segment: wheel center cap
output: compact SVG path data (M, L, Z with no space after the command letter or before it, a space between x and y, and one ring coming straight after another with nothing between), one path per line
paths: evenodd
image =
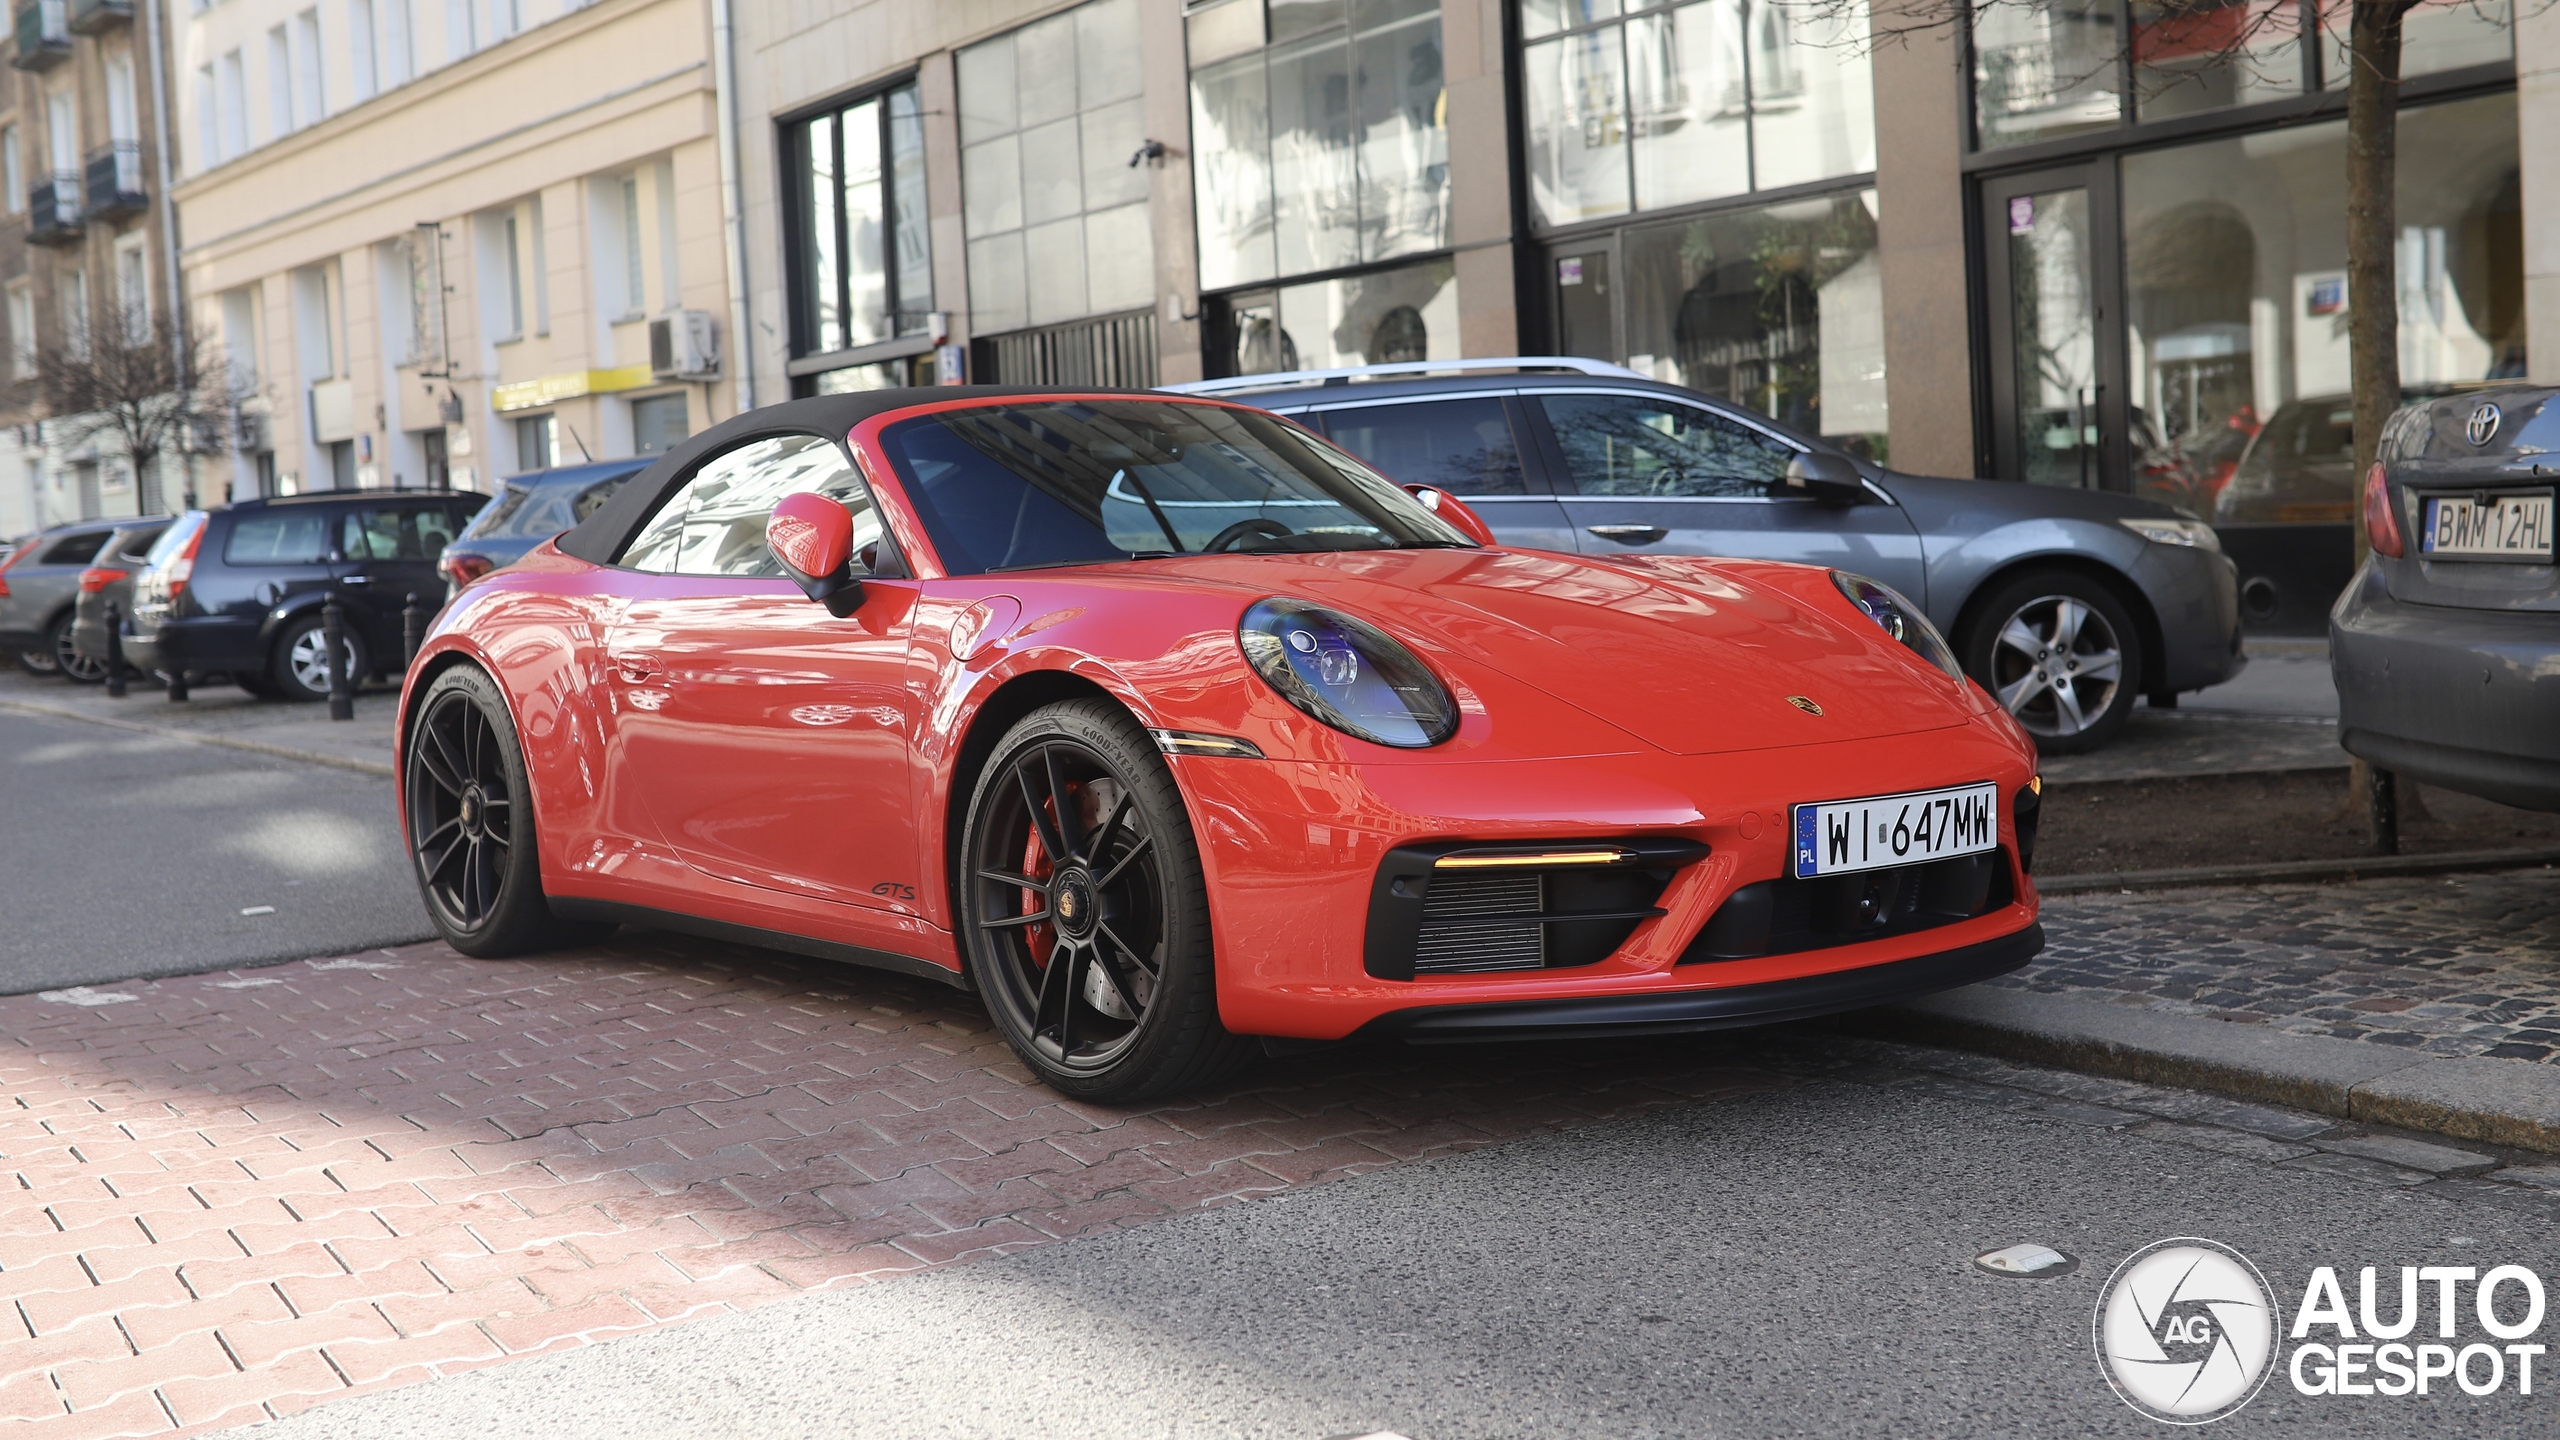
M464 830L476 833L481 827L484 815L484 798L478 786L474 785L467 788L460 799L457 817Z
M1092 928L1096 909L1093 889L1089 876L1079 871L1072 871L1061 877L1054 892L1053 907L1060 930L1072 936L1082 936Z

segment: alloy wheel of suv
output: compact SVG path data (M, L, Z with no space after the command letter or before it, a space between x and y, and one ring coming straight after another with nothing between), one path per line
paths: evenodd
M89 657L79 652L74 642L72 616L66 615L51 628L50 639L56 672L76 684L95 684L106 679L106 665L104 661Z
M2065 571L2038 571L2017 578L1986 599L1966 636L1962 657L1965 667L2032 735L2042 753L2080 753L2105 743L2125 722L2138 693L2143 660L2139 638L2124 607L2099 582Z
M294 624L279 642L272 678L288 697L306 700L327 699L331 686L325 659L324 621L313 615ZM344 633L342 652L351 691L365 679L367 660L361 639L349 628Z

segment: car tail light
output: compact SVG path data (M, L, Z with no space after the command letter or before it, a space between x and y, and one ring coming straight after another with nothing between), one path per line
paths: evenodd
M2363 520L2370 548L2377 554L2396 559L2404 556L2404 544L2396 516L2392 510L2384 465L2377 461L2368 471L2363 490Z
M124 572L110 567L91 567L83 570L77 577L78 590L84 594L93 594L101 592L121 577Z
M488 558L474 554L448 552L438 561L438 571L458 590L471 584L493 572L496 567Z
M167 587L169 599L174 602L183 594L192 576L192 569L206 526L199 524L181 552L170 560L164 568L163 575Z
M28 541L0 560L0 599L9 598L10 591L5 578L5 572L14 565L25 559L38 548L35 537L31 537Z

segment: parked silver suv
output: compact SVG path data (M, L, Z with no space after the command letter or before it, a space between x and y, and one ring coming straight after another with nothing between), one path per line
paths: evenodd
M1239 400L1299 419L1402 483L1435 485L1465 500L1506 544L1593 554L1700 554L1811 562L1868 575L1910 596L1951 639L1967 671L2014 713L2048 754L2091 750L2111 738L2140 696L2158 705L2230 678L2243 667L2235 573L2210 526L2155 502L2107 492L1900 474L1706 395L1589 359L1540 357L1385 365L1244 377L1164 387Z
M81 574L104 560L131 552L133 564L169 521L164 516L135 519L86 521L58 527L29 538L0 562L0 655L13 655L24 670L40 675L60 675L77 683L95 683L105 678L104 664L81 654L74 646L72 631Z

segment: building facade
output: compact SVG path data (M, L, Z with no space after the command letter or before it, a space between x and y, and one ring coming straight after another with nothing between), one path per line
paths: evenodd
M2214 517L2252 575L2256 621L2313 625L2346 567L2343 4L2162 7L2139 0L2027 0L1890 36L1857 5L1734 0L1028 0L870 3L740 10L736 67L753 392L761 400L828 389L947 380L1145 383L1288 368L1552 351L1601 357L1711 393L1909 470L2140 491ZM2400 141L2401 367L2413 394L2560 370L2560 198L2526 161L2560 140L2560 17L2494 0L2436 0L2409 17Z
M190 486L185 457L173 454L139 471L113 435L50 420L33 392L39 366L78 360L93 337L123 331L129 344L167 332L177 293L171 252L165 114L165 33L153 8L115 0L31 0L15 8L0 92L0 337L6 348L6 385L0 385L0 535L81 519L166 513L183 503Z
M173 78L184 174L178 183L185 290L198 328L219 340L245 395L224 479L232 497L354 488L492 488L498 477L557 464L657 452L733 412L733 390L719 379L728 305L710 26L699 0L459 0L437 7L415 0L201 0L177 25Z

